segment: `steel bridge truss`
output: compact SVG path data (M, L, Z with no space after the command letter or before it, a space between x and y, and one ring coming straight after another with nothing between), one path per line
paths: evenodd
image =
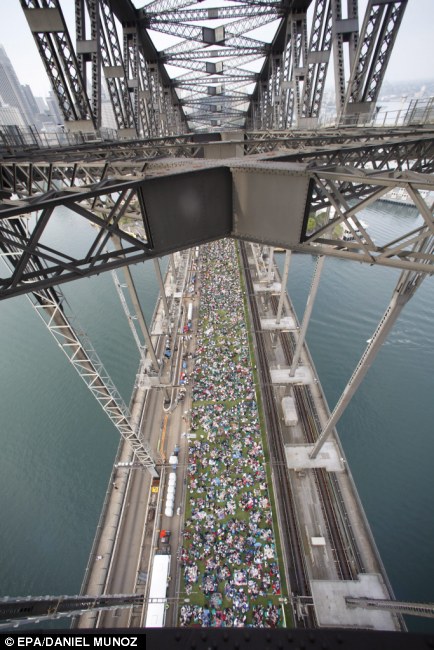
M120 137L159 137L191 131L207 131L245 128L258 129L309 128L318 123L330 62L333 55L337 115L342 122L367 121L372 115L384 75L408 0L369 0L360 30L357 0L265 0L261 2L230 0L221 6L204 9L199 0L156 0L137 10L131 0L75 0L76 45L72 42L59 0L20 0L68 129L72 131L92 131L102 126L102 99L108 96Z
M80 596L57 596L13 598L1 598L0 603L0 628L10 629L30 624L34 624L44 621L53 620L65 617L72 617L92 611L98 611L133 607L137 605L142 605L144 600L143 595L132 594L122 595Z
M68 309L67 301L58 287L35 289L35 278L43 278L46 267L46 259L29 250L23 251L22 244L28 230L28 225L22 216L9 221L7 255L3 256L3 260L14 276L18 270L26 275L30 275L34 278L27 286L27 297L63 352L125 441L131 446L135 460L155 474L155 463L147 443L141 439L139 428L133 423L132 416L104 367L90 341ZM47 223L50 211L43 211L42 219L38 220L33 239L39 241L42 229Z
M424 131L411 136L360 134L360 142L343 142L344 134L334 133L327 144L325 134L317 134L318 140L308 147L303 133L297 138L295 134L274 136L267 141L257 136L236 142L206 143L200 150L186 143L184 157L139 159L144 150L152 150L152 142L129 150L138 160L123 158L122 151L87 150L86 159L75 162L55 162L56 152L33 162L22 162L19 157L0 163L0 249L11 270L0 282L0 298L48 288L82 277L86 277L226 236L279 246L296 251L336 256L381 265L431 272L432 252L417 254L412 246L433 230L432 207L425 202L424 193L433 189L434 157L434 140L432 132ZM374 243L357 218L357 213L397 186L406 189L422 216L421 226L392 241ZM95 225L87 249L78 253L55 246L51 240L52 224L64 220L74 239L73 223L54 208L67 207L76 217ZM331 206L333 210L328 221L313 228L309 217ZM263 149L263 154L233 158L234 151ZM231 159L212 160L216 146ZM343 241L339 234L343 228L354 234L352 241ZM188 158L192 150L206 158Z
M353 169L336 169L314 174L314 191L317 200L316 207L328 205L334 207L334 216L330 215L326 224L316 228L310 233L305 232L300 247L294 247L293 250L304 250L308 247L320 254L361 261L371 264L383 265L426 273L434 273L430 267L434 260L434 201L427 203L424 197L424 191L434 192L434 175L428 177L414 172L402 173L392 173L358 172ZM403 188L419 212L422 218L420 225L398 237L380 243L372 239L356 215L383 197L394 188ZM351 235L351 241L344 241L336 232L336 227L344 227ZM430 243L428 249L420 247L428 239ZM347 182L351 187L351 191L346 193Z
M144 242L121 228L120 221L127 218L129 224L138 219L142 220L143 211L140 207L140 192L137 183L107 183L101 182L96 192L92 192L93 183L86 187L81 186L71 193L66 190L58 192L56 197L50 198L50 192L44 195L48 202L40 209L36 207L35 220L18 217L35 211L18 210L13 218L2 219L0 227L2 241L0 245L4 256L11 262L13 270L8 282L9 287L12 292L19 287L29 289L53 286L62 282L62 278L76 279L143 260ZM50 244L49 225L55 221L59 223L59 214L54 214L54 206L66 205L79 217L96 226L95 234L87 249L75 255L69 251L63 251ZM118 237L122 243L122 249L118 249L110 245L111 237ZM74 226L70 223L70 236L74 238ZM32 266L30 262L36 261L37 265Z
M104 367L90 341L79 326L75 324L75 318L68 312L66 300L57 288L56 291L35 291L27 295L34 308L72 365L123 438L131 447L135 458L140 465L155 472L155 463L147 443L141 439L140 432L133 426L131 414Z
M75 11L77 40L75 49L58 0L20 0L23 9L51 83L67 128L72 131L92 131L101 127L102 119L101 104L103 95L108 95L120 137L152 136L156 137L181 133L186 130L186 124L170 80L147 33L140 26L135 9L130 1L114 3L107 0L75 0Z

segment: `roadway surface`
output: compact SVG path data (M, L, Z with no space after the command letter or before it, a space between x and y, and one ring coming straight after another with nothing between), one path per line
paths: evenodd
M181 430L185 428L184 413L186 403L178 400L180 392L179 383L183 355L188 345L188 340L183 332L187 311L185 300L188 295L186 284L191 273L191 260L194 252L186 252L178 255L176 277L173 273L173 266L166 278L166 293L169 298L172 328L171 346L173 353L169 361L164 355L167 338L167 323L164 317L163 304L161 299L153 320L152 336L156 353L162 364L161 384L169 387L146 389L140 428L142 437L156 453L161 479L157 514L148 520L149 505L152 478L149 472L140 468L118 467L114 469L108 491L108 505L102 526L90 560L86 579L82 587L82 594L112 593L119 594L147 593L153 554L159 547L159 530L170 528L175 541L179 536L180 516L166 518L161 512L164 507L165 481L168 473L167 458L181 439ZM99 613L94 612L81 616L77 623L78 627L119 627L138 626L144 624L144 607L137 607L131 610L119 609ZM127 462L132 458L127 444L123 444L118 461ZM175 510L180 505L183 481L178 482ZM180 458L181 470L185 467L182 448ZM176 565L176 552L172 560L174 573Z

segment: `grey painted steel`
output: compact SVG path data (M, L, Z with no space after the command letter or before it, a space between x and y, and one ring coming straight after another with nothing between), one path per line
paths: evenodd
M77 163L39 164L0 163L4 197L0 205L0 249L5 257L12 253L16 259L13 275L0 279L0 298L26 293L31 289L39 289L164 255L208 241L227 236L317 255L328 255L396 268L432 272L426 265L434 263L434 249L421 251L415 245L433 230L433 211L420 192L434 189L434 174L414 172L419 163L395 172L337 166L317 167L303 163L275 162L265 154L266 159L193 160L185 158L157 160L138 165L129 161ZM357 219L357 213L395 187L406 188L420 209L424 220L421 227L379 246L373 241ZM63 204L81 217L99 226L88 249L73 257L69 252L55 249L45 244L44 233L54 215L53 209ZM309 212L324 208L332 204L336 212L333 220L306 235ZM143 220L144 236L136 238L120 225L123 217ZM429 153L429 160L421 159L429 169L434 160L434 140L430 138L422 143L421 155ZM29 223L30 229L18 229L16 217L37 211L40 217ZM354 241L341 241L332 230L342 223L354 234ZM106 245L113 236L122 240L122 251ZM53 189L53 176L64 186ZM38 261L37 269L27 264L28 259ZM18 199L8 199L13 190L19 195ZM375 146L371 156L377 156Z
M360 35L357 0L347 0L347 18L343 19L342 0L316 0L309 26L307 11L313 0L281 0L274 3L239 2L234 6L202 9L198 1L185 10L186 0L153 2L138 10L130 0L76 0L76 22L77 46L75 50L57 0L48 8L39 0L21 0L52 84L70 129L78 131L101 126L102 78L106 81L120 137L139 135L158 136L186 131L232 129L251 125L262 128L285 128L297 125L316 125L320 111L332 45L334 52L337 106L339 116L367 103L358 99L360 92L369 95L369 105L376 100L402 16L406 0L369 3ZM156 31L177 39L174 45L157 50L149 33ZM274 38L257 31L258 37L252 38L250 33L273 22ZM171 79L165 65L186 69L185 74ZM259 73L250 71L247 64L264 59ZM90 97L87 96L87 62L91 62ZM118 35L122 31L123 49ZM361 91L363 80L368 90Z
M342 8L343 0L331 0L332 8L332 38L334 58L334 69L336 110L338 115L342 114L344 107L346 88L346 83L347 73L345 64L346 58L344 49L344 45L347 44L347 55L350 71L355 63L355 56L358 39L358 0L347 0L347 18L343 18L344 13Z
M152 473L155 474L155 464L149 450L140 438L139 433L133 429L130 420L131 415L88 339L83 334L79 335L64 311L65 300L57 288L56 294L38 293L28 294L29 300L71 363L118 430L120 434L131 446L137 460Z
M159 260L158 258L154 258L153 263L154 261L154 267L156 275L160 290L160 294L162 299L164 311L167 322L167 331L170 335L170 313L166 294L165 287L161 271Z
M58 0L51 0L51 7L47 7L41 0L20 0L23 9L61 110L66 122L78 122L82 130L97 129L97 124L92 113L89 98L80 72L80 68L60 5Z
M230 235L232 224L232 192L231 173L228 167L212 165L209 169L205 168L179 173L175 168L169 170L169 175L148 176L141 187L144 211L151 250L159 256L164 252L171 252L196 245L201 242L208 241Z
M373 599L361 597L346 597L345 600L348 607L358 607L366 609L372 609L389 611L394 613L405 614L430 618L434 618L434 603L419 603L381 599Z
M267 274L269 283L270 282L272 282L274 274L274 247L270 245L269 250L268 270L268 274Z
M257 277L260 278L261 276L260 270L259 267L258 257L255 244L251 243L250 245L252 253L252 257L256 268Z
M290 376L294 376L297 367L304 343L310 319L319 285L321 273L325 262L325 256L318 256L309 294L307 300L302 322L301 327L298 333L297 343L293 355L293 359L290 370Z
M146 444L140 438L139 432L131 425L131 415L122 398L100 360L91 343L83 333L82 328L72 324L73 317L67 313L67 302L58 287L38 290L33 286L27 293L28 299L68 359L123 438L129 443L138 461L156 476L155 463ZM21 217L11 223L10 239L8 254L4 260L13 277L17 269L24 270L31 269L35 279L43 271L44 265L38 257L26 254L20 257L20 239L27 226Z
M419 193L426 189L434 190L434 134L428 130L351 128L340 130L260 133L237 134L235 140L212 143L229 149L230 156L244 149L255 157L215 161L195 158L206 151L198 136L156 139L128 143L98 144L38 151L0 159L0 246L5 256L13 243L15 256L21 249L23 262L16 265L13 278L1 279L0 298L27 293L31 281L34 288L44 288L166 254L213 239L229 235L263 244L281 246L296 251L330 255L398 268L425 270L425 257L412 249L410 244L432 228L432 211ZM379 247L366 233L349 243L333 237L331 228L342 222L351 230L349 219L394 187L406 187L424 217L424 228ZM44 232L57 205L64 205L98 226L93 243L76 257L44 245ZM336 207L336 217L325 226L306 236L304 219L309 212L329 205ZM41 210L32 233L24 229L18 235L10 218ZM145 240L138 240L119 225L123 216L144 221ZM123 251L104 247L113 235L122 239ZM43 261L37 273L24 264L29 257ZM178 158L154 159L163 151L184 155ZM208 133L204 146L211 146L210 137Z
M352 66L351 75L347 88L342 117L344 121L359 119L359 115L365 120L374 110L389 59L393 50L393 46L407 5L407 0L385 0L381 2L377 0L370 0L365 15L355 56L356 65Z
M299 126L311 120L308 124L312 125L312 119L315 125L319 116L330 57L332 40L332 15L330 2L327 0L316 0L315 7L313 13L313 19L309 49L307 56L306 67L307 65L306 77L303 89L302 106L302 114L299 122Z
M284 268L282 277L281 282L281 288L276 316L276 324L280 323L284 301L285 297L291 258L291 250L285 250L285 257Z
M128 285L122 285L116 272L116 270L112 270L111 272L114 283L117 291L125 314L130 328L137 346L141 359L142 363L144 363L146 358L146 353L144 347L141 343L135 324L135 319L131 314L126 300L122 289Z
M91 62L91 73L90 77L91 89L91 96L90 98L92 110L93 120L98 129L101 128L101 96L102 92L101 81L101 52L98 43L100 39L100 32L101 26L100 21L98 0L86 0L90 21L90 38L86 38L86 33L87 27L85 17L85 5L84 0L75 0L76 20L77 57L84 88L88 87L87 62Z
M129 607L143 603L143 595L132 594L88 596L50 596L33 598L29 597L21 598L0 598L0 628L18 627L31 623L36 623L42 620L53 620L64 617L70 617L90 611L97 611Z
M423 272L404 271L398 281L390 302L364 352L352 375L334 409L328 421L324 427L310 454L310 458L316 458L323 445L331 434L336 424L342 415L373 362L378 352L402 310L426 276ZM433 246L434 238L432 234L425 239L420 248L425 251Z
M131 273L131 272L128 266L124 266L123 270L130 295L141 330L145 340L148 352L151 358L152 364L150 370L154 369L155 372L158 372L159 364L148 328L146 322Z
M304 165L257 162L253 164L237 164L232 166L233 192L233 216L232 235L239 238L289 248L301 239L304 216L308 199L309 175Z

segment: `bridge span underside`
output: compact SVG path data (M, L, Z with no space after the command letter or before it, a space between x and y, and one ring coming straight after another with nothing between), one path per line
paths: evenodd
M314 136L288 134L257 140L255 146L243 136L222 143L222 150L209 143L192 148L192 143L181 145L181 156L161 158L161 150L152 141L113 145L109 150L97 146L81 150L38 151L24 157L14 152L0 161L0 247L10 269L10 275L0 279L0 298L26 293L149 259L227 236L301 252L330 255L363 262L428 273L434 260L432 246L418 252L419 244L432 235L432 207L425 202L422 193L434 189L434 134L427 128L411 134L399 129L386 133L365 132L362 140L349 142L349 136L330 132ZM394 188L405 188L425 220L420 229L391 242L375 243L364 230L356 214ZM51 221L60 219L55 207L64 206L97 227L92 244L78 256L55 248L46 234ZM331 207L328 222L308 231L309 215ZM335 233L335 226L343 226L353 232L354 240L343 242ZM132 222L141 224L140 237L130 229ZM121 242L121 247L111 245L113 236Z

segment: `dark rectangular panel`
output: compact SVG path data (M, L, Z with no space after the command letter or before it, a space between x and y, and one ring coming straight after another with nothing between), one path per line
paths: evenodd
M153 251L162 254L228 236L232 229L232 181L230 169L221 167L146 179L141 188L145 212L145 229L150 235L149 240L152 244Z

